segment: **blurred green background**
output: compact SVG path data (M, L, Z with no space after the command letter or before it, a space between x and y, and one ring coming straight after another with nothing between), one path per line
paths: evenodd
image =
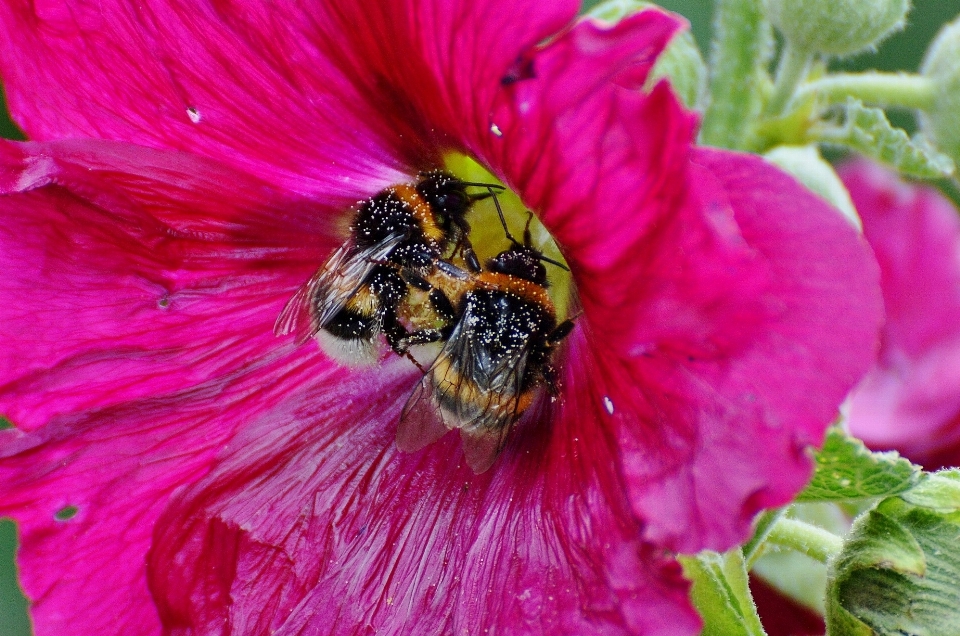
M833 67L849 70L879 69L884 70L916 70L926 48L941 24L960 14L960 0L915 0L908 28L884 42L877 53L863 54L847 60L836 62ZM30 632L25 600L18 586L13 560L16 544L16 528L9 520L0 520L0 636L29 636ZM704 52L709 51L712 3L707 0L664 0L660 5L686 16L691 23L693 33ZM0 92L0 136L17 139L22 138L20 132L5 114ZM895 119L899 125L910 126L912 121L908 114ZM584 6L589 8L598 2L588 0Z

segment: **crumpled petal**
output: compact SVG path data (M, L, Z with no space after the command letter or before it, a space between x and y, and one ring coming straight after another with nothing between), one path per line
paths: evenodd
M882 287L887 317L882 333L882 343L877 363L852 394L848 413L851 432L877 450L895 449L932 469L941 464L956 465L960 443L960 217L955 206L935 189L905 183L892 172L865 159L845 164L839 172L864 223L864 233L880 262Z
M842 395L867 365L880 312L875 269L863 244L834 212L772 167L731 153L691 150L696 122L662 83L644 95L642 81L680 22L657 10L647 11L609 28L589 21L557 34L576 11L575 3L428 2L323 4L279 21L263 5L183 7L172 1L132 6L50 2L0 8L4 22L17 28L0 56L18 120L35 139L93 136L180 150L226 164L231 176L184 185L203 194L144 207L137 193L186 175L172 166L142 174L131 164L117 167L121 187L96 170L86 190L82 170L65 170L75 181L42 188L64 167L15 156L1 175L14 212L29 219L20 197L53 198L39 209L41 219L114 213L117 227L66 225L93 246L77 264L104 268L111 287L132 261L141 279L181 282L196 311L195 336L161 321L157 332L187 350L142 386L132 380L115 400L104 383L30 436L53 435L59 445L35 446L48 467L71 438L58 423L79 421L95 435L115 430L134 437L132 455L172 476L133 494L158 504L143 514L150 525L180 474L182 487L157 522L148 578L164 624L174 633L346 633L415 629L429 633L492 626L506 633L693 634L699 626L669 549L723 548L746 537L751 513L789 498L810 471L804 445L817 442ZM562 357L561 400L544 399L518 424L496 466L481 476L471 474L453 434L416 454L398 454L393 443L396 417L417 376L405 360L393 360L375 372L334 371L313 348L290 351L269 330L283 302L330 250L336 211L417 169L435 167L447 150L467 151L505 180L545 221L570 263L584 311ZM171 459L149 433L172 440L170 408L182 401L199 440ZM101 336L110 356L133 334L99 306L83 320L109 326ZM268 202L248 221L233 197L234 177ZM103 462L80 510L109 511ZM84 447L84 457L50 474L68 476L104 455L110 444ZM140 580L146 533L125 551L131 581ZM26 272L69 301L75 293L39 265ZM157 295L119 286L142 313L156 312ZM139 483L141 463L117 464L118 483ZM72 610L62 596L52 595L44 625ZM246 224L277 216L280 230L262 226L265 245ZM124 622L149 613L140 595ZM48 542L28 544L41 568ZM307 195L271 203L277 188ZM64 374L57 396L79 393ZM148 364L164 363L162 353L147 347ZM93 257L110 247L122 263ZM36 251L59 238L42 232ZM97 285L89 274L69 283ZM114 412L144 415L132 423ZM24 477L46 489L41 474Z
M172 491L205 473L217 453L260 402L263 382L280 374L293 347L274 339L271 323L290 294L331 244L328 224L317 222L317 206L246 176L176 152L159 152L110 142L78 141L47 143L0 143L0 266L5 274L0 279L0 410L20 428L0 431L0 514L16 517L21 529L20 562L37 634L92 633L156 634L160 626L146 585L145 560L156 520ZM78 510L70 520L58 520L55 513L71 507Z
M870 363L880 312L875 270L865 244L839 215L784 174L759 160L718 151L698 151L692 164L686 147L693 125L663 88L649 98L600 85L597 102L553 101L529 88L516 108L561 108L542 117L565 122L537 144L522 135L504 172L528 201L544 200L540 213L563 247L579 283L585 314L568 344L561 402L543 406L522 422L492 471L475 478L466 470L454 435L412 456L393 457L391 419L406 398L375 386L376 403L331 419L316 411L317 428L332 436L343 418L358 427L348 442L334 436L313 441L307 485L296 479L295 442L277 456L261 446L189 491L160 526L166 530L153 557L157 565L188 558L182 570L166 570L154 579L169 623L199 629L226 621L286 633L317 630L348 634L365 624L389 632L416 622L426 630L448 631L490 620L505 630L582 633L598 620L596 598L619 598L603 625L652 634L665 626L646 604L671 595L648 590L634 602L616 586L648 579L638 564L617 575L626 555L646 554L638 532L670 548L725 547L746 537L749 521L760 506L782 504L800 487L812 468L805 447L819 441L845 392ZM594 148L564 144L563 130L579 131L596 116L595 108L650 149L597 155ZM555 591L524 612L515 607L529 575L548 588L574 571L585 594L578 602ZM499 574L471 577L478 585L494 581L506 594L491 600L453 576L477 564L458 560L468 550ZM677 122L657 136L643 136L622 123L645 120L621 115L621 108L652 109L663 120ZM589 22L543 48L545 58L584 43L603 41ZM527 78L563 93L562 71L531 55ZM308 504L280 511L278 487L291 482L313 495ZM687 188L686 192L665 176L632 185L626 178L652 169L650 156L659 158ZM275 581L274 604L261 610L244 583L250 579ZM589 233L590 221L605 223L608 213L637 221L612 234ZM652 58L633 38L623 37L622 66L637 71L636 56ZM465 491L483 497L491 529L481 532ZM504 140L524 126L505 109L494 118ZM516 554L519 546L543 546L544 560L524 551L511 571L495 555ZM642 15L617 27L638 34L663 24ZM612 523L627 523L627 532L609 548L594 545L592 537L616 537ZM299 550L319 550L323 558L304 567ZM576 208L578 231L563 226L564 211ZM615 54L593 45L598 70ZM378 518L354 502L384 502ZM222 576L225 564L241 562L243 571ZM344 604L329 599L342 589L351 590ZM674 616L690 616L674 596ZM692 622L672 625L680 633L694 629ZM276 485L263 475L290 474ZM311 567L290 577L283 568ZM587 152L611 163L590 164ZM510 489L509 494L488 494L495 486ZM258 493L248 507L239 496ZM571 545L588 555L579 561Z
M646 11L609 28L587 21L524 58L528 75L507 87L493 118L502 135L491 146L509 182L539 214L570 262L584 312L579 322L601 362L594 368L584 356L570 356L573 373L564 392L590 394L588 414L615 425L622 447L625 474L636 514L646 521L645 537L681 553L726 548L747 538L750 522L761 508L785 504L809 478L812 465L805 448L819 443L842 398L870 365L881 313L876 266L863 240L831 208L781 172L758 159L719 150L691 149L695 122L662 83L648 95L623 89L641 84L676 25L656 11Z
M626 406L620 433L635 509L650 523L645 536L684 552L705 548L724 549L748 537L751 520L761 508L783 505L808 481L813 464L806 448L821 443L825 428L836 416L837 405L869 366L874 354L882 311L877 285L877 268L864 242L841 216L786 175L757 158L705 149L696 152L693 180L714 231L701 234L684 219L682 233L688 237L709 236L714 249L684 250L685 240L677 239L668 267L651 267L643 278L657 293L645 303L649 308L665 303L685 307L684 313L698 318L682 322L685 333L669 322L639 321L642 346L626 365L628 372L607 385L613 404ZM617 400L630 385L641 387L642 401L631 414L636 399ZM721 294L695 293L712 283L720 285ZM691 259L677 258L677 248Z
M580 3L570 0L541 3L500 0L400 0L374 3L204 2L177 0L131 3L120 0L15 0L0 7L5 36L0 41L0 66L12 115L30 138L39 140L92 137L191 151L229 164L296 191L343 196L360 190L370 194L420 169L439 166L443 149L464 149L464 129L487 124L487 114L505 68L523 51L561 29L575 16Z
M0 187L4 221L0 229L3 294L14 301L0 303L0 378L0 411L28 431L59 414L92 409L184 389L235 373L278 345L270 330L275 316L292 292L310 273L334 239L317 205L273 189L254 179L177 152L159 152L112 143L75 141L44 144L4 142L1 147Z
M450 435L417 454L400 453L392 442L399 410L412 389L406 361L397 360L389 366L337 386L305 376L288 378L287 401L236 438L216 469L182 495L161 520L151 559L152 580L165 623L177 633L207 633L228 624L227 633L323 634L404 633L475 633L478 629L507 634L693 634L699 627L677 565L640 540L616 471L617 444L597 420L583 426L563 419L549 431L550 407L515 439L492 470L477 476L466 466L457 435Z

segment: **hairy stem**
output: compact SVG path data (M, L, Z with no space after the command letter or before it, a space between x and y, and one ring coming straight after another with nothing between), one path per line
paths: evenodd
M798 100L814 94L829 103L842 103L849 97L857 98L866 103L883 106L896 106L915 109L926 109L932 107L936 94L936 87L932 79L919 75L903 73L892 73L871 72L867 73L841 73L829 75L805 85L795 94Z
M773 94L767 105L766 114L776 116L781 114L791 100L798 87L809 71L813 58L813 54L799 49L787 41L782 52L776 76Z
M771 528L768 538L770 543L791 549L806 555L822 563L827 563L829 559L839 553L843 546L843 539L812 524L792 519L785 518L780 520Z

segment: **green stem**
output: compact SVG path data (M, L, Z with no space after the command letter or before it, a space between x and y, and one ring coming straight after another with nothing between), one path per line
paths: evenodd
M747 570L750 570L755 562L761 554L761 548L768 538L771 531L786 512L786 508L778 508L780 509L769 510L763 513L760 517L753 535L749 541L743 546L742 551Z
M700 135L700 143L720 147L742 149L749 132L749 125L760 112L761 87L771 47L771 33L763 7L763 0L715 0L714 37L711 48L709 90L711 97L705 112Z
M773 93L766 109L766 114L773 116L781 115L791 100L797 88L804 79L809 71L814 56L810 52L796 48L789 40L784 46L778 68Z
M857 98L866 103L885 106L897 106L914 109L928 109L932 107L936 96L936 86L932 79L919 75L902 73L867 72L869 73L841 73L829 75L805 85L797 92L796 99L801 100L813 94L830 103L843 103L849 97Z
M822 563L827 563L829 559L839 553L844 545L841 538L816 526L797 520L784 518L774 525L768 536L770 543L791 549L806 555Z

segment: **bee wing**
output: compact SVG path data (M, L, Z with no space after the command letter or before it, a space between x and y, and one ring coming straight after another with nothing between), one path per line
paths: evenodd
M522 382L526 367L529 348L526 344L503 356L496 364L490 365L489 361L477 356L478 369L486 362L490 372L477 374L477 384L478 392L475 406L467 413L458 413L461 422L460 433L467 463L476 475L482 473L491 467L501 452L512 424L517 420L522 412L521 403L523 396Z
M358 249L350 241L337 249L311 278L301 287L287 303L275 322L274 333L279 336L297 333L297 343L304 342L314 336L340 312L353 295L357 293L364 281L378 263L388 258L395 248L405 237L397 233L386 240L366 248Z
M407 402L402 412L396 435L396 442L398 449L404 452L416 452L437 441L445 435L450 429L444 421L438 405L435 400L433 385L428 372L417 385Z
M471 331L471 305L468 300L467 307L434 363L418 384L402 411L397 434L398 448L410 452L418 450L438 440L450 429L460 428L467 463L475 473L483 473L494 463L502 448L511 425L521 412L522 382L529 350L528 346L518 347L493 364L483 343Z

